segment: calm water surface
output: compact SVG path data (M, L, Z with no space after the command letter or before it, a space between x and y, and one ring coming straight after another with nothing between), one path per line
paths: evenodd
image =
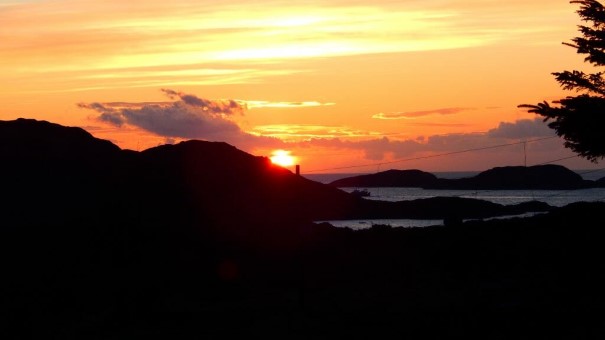
M517 204L534 200L541 201L559 207L572 203L580 201L601 201L605 199L605 188L596 188L576 190L427 190L419 188L402 188L384 187L382 188L342 188L343 191L350 192L356 189L361 190L367 190L371 195L365 199L389 201L401 201L435 197L458 197L479 199L505 205Z
M479 199L505 205L510 205L535 200L547 203L552 206L561 207L578 201L605 201L605 188L598 188L575 190L427 190L419 188L398 188L392 187L370 188L360 187L356 188L340 188L348 193L354 190L367 190L371 195L365 199L389 201L401 201L435 197L459 197ZM333 225L339 227L349 227L353 229L362 229L369 228L375 224L386 224L396 227L423 227L443 224L442 220L382 219L372 220L327 221ZM341 178L350 176L355 174L329 174L325 175L308 176L310 179L325 183ZM458 178L474 176L474 173L450 173L436 175L442 178Z

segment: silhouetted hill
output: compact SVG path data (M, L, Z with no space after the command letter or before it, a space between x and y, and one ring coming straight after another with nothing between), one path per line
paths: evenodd
M431 186L427 186L427 188L442 189L463 189L474 190L478 189L493 190L507 189L508 190L527 189L562 190L588 188L594 186L594 182L582 179L580 175L562 166L550 164L526 167L520 166L497 167L483 172L473 177L469 178L447 180L441 179Z
M14 197L6 218L14 223L33 223L40 219L47 221L86 218L91 215L107 217L107 212L153 221L174 219L176 215L185 220L237 225L242 221L302 221L374 217L380 215L403 218L414 218L418 216L438 218L444 215L443 201L429 209L423 201L396 204L365 200L332 187L306 179L271 163L268 158L253 156L224 143L196 141L183 142L176 145L163 145L140 152L122 150L108 141L96 139L82 129L31 120L22 119L11 122L0 122L2 150L0 156L6 166L0 169L0 175L8 180L4 191ZM457 208L463 217L471 217L479 204L491 206L481 210L483 215L497 216L507 214L509 209L500 205L468 199L444 199L449 201L448 206ZM430 179L432 175L408 171L408 181L421 178ZM40 209L40 214L28 214L28 208Z
M11 210L15 222L43 216L47 221L54 216L64 217L76 214L88 215L94 212L136 209L144 209L144 214L156 215L175 209L182 212L204 211L208 218L269 218L273 217L302 218L325 218L335 214L342 216L351 209L353 197L339 190L307 180L272 164L267 158L251 156L227 144L196 141L183 142L177 145L166 145L139 152L123 150L107 141L96 139L84 130L40 121L20 119L12 122L0 122L0 155L3 166L0 171L5 183L4 192L14 196ZM22 210L42 206L45 212L34 216Z
M111 195L119 201L124 188L132 178L130 161L134 153L126 151L107 141L95 138L83 129L63 126L47 122L28 119L19 119L14 121L0 121L0 177L3 182L3 194L12 199L5 202L3 219L8 223L22 224L41 223L61 223L67 220L102 212L106 209L113 210L107 205L112 203Z
M422 187L433 183L438 179L435 175L418 170L388 170L383 172L379 172L375 174L362 175L344 178L331 182L330 185L338 187Z
M177 189L193 201L198 203L199 209L206 210L221 219L234 217L241 218L245 216L250 219L285 218L307 219L328 218L334 216L343 216L355 208L356 198L339 190L306 179L278 166L272 164L268 158L252 156L224 143L213 143L198 141L189 141L174 145L166 145L143 151L141 155L151 181L157 182L161 179L173 181L166 189L173 190Z
M483 216L526 211L527 207L501 206L477 200L442 198L405 202L376 202L355 198L332 187L309 181L271 164L266 158L252 156L223 143L193 141L136 152L121 150L108 142L96 140L84 131L31 120L0 122L2 200L0 206L0 339L216 339L240 337L271 339L406 338L520 338L601 338L605 328L597 310L605 304L604 232L597 222L605 218L605 203L578 203L526 219L461 222L464 215ZM392 228L378 225L362 232L307 222L311 217L334 212L348 216L390 215L440 216L452 222L445 226L422 228ZM529 209L544 209L537 203L528 203Z
M374 174L350 177L335 181L329 184L338 187L418 187L428 189L473 190L514 190L529 189L562 190L588 188L598 186L596 182L582 179L580 175L560 165L541 165L528 167L517 166L499 167L485 171L473 177L457 179L448 179L438 178L431 174L417 170L390 170Z
M352 218L364 219L369 218L373 219L390 218L394 219L398 218L417 219L445 219L456 217L461 219L484 218L507 215L517 215L529 212L546 212L553 208L546 203L533 201L507 206L482 200L457 197L434 197L430 198L395 202L384 202L368 200L366 205L359 207L357 214L352 216Z
M0 121L0 139L2 154L26 160L36 156L52 161L77 158L82 159L92 159L96 157L103 157L118 152L120 148L108 141L95 138L83 129L75 127L68 127L44 121L20 118L13 121Z

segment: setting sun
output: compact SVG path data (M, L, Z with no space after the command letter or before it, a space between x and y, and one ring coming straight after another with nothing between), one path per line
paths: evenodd
M296 160L296 157L290 155L291 151L280 150L276 150L272 152L272 156L270 158L271 162L278 165L285 167L294 165Z
M523 103L557 100L570 94L553 80L552 72L577 66L579 70L585 62L565 42L577 35L578 16L569 1L386 1L321 0L308 2L250 1L164 1L0 0L0 120L32 118L83 128L98 138L109 140L123 149L144 150L168 142L179 142L193 139L224 142L251 154L269 156L274 163L288 168L304 162L305 172L332 172L342 168L364 173L376 171L380 165L436 171L484 170L519 163L523 158L514 142L554 134L540 118L516 106ZM558 138L551 138L529 148L529 163L536 164L562 159L569 168L588 169L598 165L574 156ZM512 143L511 147L461 154L457 151ZM425 156L442 154L458 155L450 158Z

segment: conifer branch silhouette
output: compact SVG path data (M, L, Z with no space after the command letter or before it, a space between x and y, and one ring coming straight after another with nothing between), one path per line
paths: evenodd
M543 116L545 121L549 121L548 126L556 131L557 135L565 140L564 145L579 155L595 163L605 157L605 135L602 131L605 126L605 85L604 72L586 73L582 71L574 70L551 73L563 89L580 93L576 96L571 96L552 102L553 106L546 101L534 105L530 104L522 104L517 107L527 108L529 112ZM569 3L581 5L577 12L586 25L578 25L581 36L573 38L570 42L563 42L564 45L575 48L578 54L586 55L584 61L596 68L605 66L605 7L599 1L593 0L573 1Z

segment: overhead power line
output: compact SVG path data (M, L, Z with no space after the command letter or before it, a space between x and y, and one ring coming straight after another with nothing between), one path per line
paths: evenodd
M435 158L465 153L499 148L528 143L541 141L556 138L560 138L557 136L553 136L549 137L546 137L510 143L496 145L462 150L443 153L431 155L408 158L397 159L390 161L369 163L365 164L319 169L311 170L305 172L310 173L326 171L333 170L340 170L358 168L376 166L399 163L403 162Z
M573 159L579 157L576 155L572 155L574 156L570 156L553 160L548 161L535 164L533 165L536 166L550 164L559 162L564 160Z

